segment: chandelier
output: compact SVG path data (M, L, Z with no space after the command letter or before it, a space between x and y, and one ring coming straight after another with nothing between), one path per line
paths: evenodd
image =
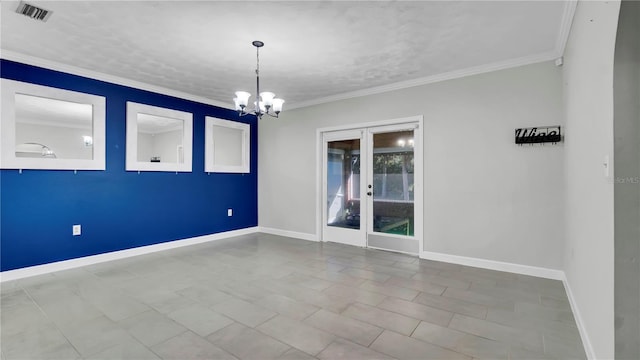
M251 94L245 91L236 91L235 93L236 97L234 98L235 108L239 113L240 116L251 114L261 118L265 114L276 118L282 110L284 99L275 98L275 94L271 92L264 92L260 93L259 70L259 48L264 46L264 42L255 40L251 43L256 49L256 92L259 95L254 103L254 110L247 111L247 107Z

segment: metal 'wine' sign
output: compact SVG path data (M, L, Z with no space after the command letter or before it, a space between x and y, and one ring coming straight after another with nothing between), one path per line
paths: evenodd
M519 128L515 130L515 143L519 145L527 144L548 143L557 143L562 141L561 126L547 126L543 127Z

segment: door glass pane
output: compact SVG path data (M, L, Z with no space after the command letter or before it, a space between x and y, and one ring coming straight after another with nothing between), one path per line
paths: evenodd
M360 229L360 139L352 139L354 140L328 141L327 160L327 225L338 227Z
M401 132L379 133L373 135L373 228L375 232L413 236L414 232L414 140L413 131L399 131Z

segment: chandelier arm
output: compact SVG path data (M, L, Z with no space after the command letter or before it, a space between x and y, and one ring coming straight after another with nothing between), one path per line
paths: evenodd
M252 42L252 45L256 47L256 67L255 71L256 75L256 101L254 102L255 108L251 111L248 110L248 105L250 94L246 92L236 92L236 98L234 98L239 116L254 115L259 119L265 114L267 114L272 117L278 118L279 113L282 109L283 99L275 99L275 94L269 92L265 93L266 100L261 102L259 70L259 48L265 45L263 42L257 40ZM271 112L275 105L271 102L277 100L277 108L280 110L276 112ZM265 103L264 112L261 108L261 103ZM265 104L269 103L269 105Z

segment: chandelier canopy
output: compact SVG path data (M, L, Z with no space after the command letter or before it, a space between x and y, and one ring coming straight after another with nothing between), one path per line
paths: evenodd
M264 42L256 40L251 43L256 49L256 92L258 95L254 104L254 109L250 111L246 110L251 94L245 91L236 91L234 100L235 108L239 113L240 116L251 114L260 118L265 114L276 118L282 110L284 99L275 98L275 94L271 92L264 92L260 93L259 66L259 49L264 46Z

